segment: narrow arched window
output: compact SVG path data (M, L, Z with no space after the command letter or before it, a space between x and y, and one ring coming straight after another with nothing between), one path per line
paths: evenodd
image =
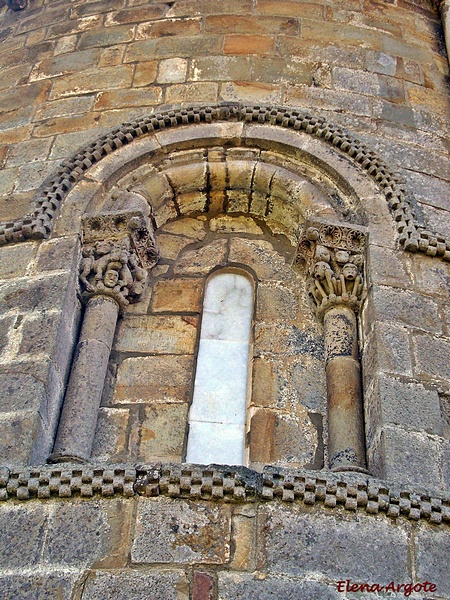
M235 465L244 465L244 444L247 400L249 393L249 373L253 303L254 294L253 282L248 275L237 271L221 271L212 275L207 284L204 302L193 399L189 415L189 431L186 462L206 464L213 463Z

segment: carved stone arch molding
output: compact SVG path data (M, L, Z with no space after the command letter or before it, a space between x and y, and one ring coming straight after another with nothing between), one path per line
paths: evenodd
M302 227L305 223L321 232L320 223L332 223L363 232L369 229L370 239L366 249L370 260L371 246L395 246L394 221L400 234L400 241L407 250L417 250L449 259L450 247L435 236L435 246L416 222L411 199L400 181L376 155L347 132L303 111L273 107L251 107L234 104L184 109L157 114L122 126L82 149L45 182L36 197L34 213L18 222L0 226L0 243L81 234L86 254L82 259L81 286L90 309L86 311L78 348L93 352L77 360L80 372L93 362L97 346L108 348L100 362L105 373L99 378L97 394L99 403L119 310L125 310L128 302L142 293L143 271L155 263L156 255L139 256L141 229L152 247L152 232L148 222L149 204L155 230L166 222L191 213L213 212L248 213L264 222L274 234L283 234L290 242L293 260ZM318 311L320 317L344 301L355 314L361 303L363 286L348 285L335 255L343 250L355 266L357 257L354 251L324 236L323 240L308 238L306 259L310 276L325 246L337 285L333 291L327 282L315 287L312 294L316 302L324 298L328 310ZM89 453L66 444L67 435L86 449L94 437L96 410L91 401L91 390L86 389L86 402L93 414L83 411L82 422L90 421L89 442L85 444L81 435L71 435L74 423L70 403L60 422L60 438L54 449L54 460L86 460ZM348 347L327 352L329 361L348 356L352 362L354 395L359 403L359 413L354 416L361 429L358 346L356 342L356 320L347 315L348 327L344 337L349 341ZM113 243L108 252L117 254L107 283L105 269L100 269L102 255L96 248L105 227ZM336 466L365 469L364 445L360 444L350 458L346 440L335 450L349 463ZM74 406L80 405L78 379L68 389ZM62 399L58 397L53 406L49 429L54 430ZM49 454L38 439L34 452L39 461ZM326 324L332 338L337 328ZM136 229L136 220L141 218L143 225ZM98 327L105 319L109 327ZM357 267L362 271L363 255Z
M266 147L290 148L293 153L300 154L313 166L348 191L361 199L373 240L378 230L385 229L384 211L374 199L376 187L383 193L396 224L400 245L409 251L423 253L450 261L450 241L442 235L428 230L417 221L414 209L414 200L399 177L393 173L380 157L343 128L329 124L322 118L301 110L281 107L236 105L230 104L187 108L162 112L124 124L80 150L71 158L63 162L58 171L44 182L35 199L32 213L17 221L0 224L0 245L24 240L45 238L51 234L61 204L67 202L71 205L79 213L83 197L87 202L81 210L81 215L96 195L104 194L105 188L111 186L118 177L138 165L140 160L159 151L194 146L196 139L211 146L219 144ZM377 185L367 188L369 180Z
M413 214L404 189L378 157L343 130L300 111L229 105L167 112L122 127L89 146L61 166L60 172L45 183L38 195L34 217L24 220L11 239L21 239L81 234L83 241L80 284L87 305L52 458L53 462L88 460L94 437L96 419L119 310L126 310L127 304L142 293L140 273L156 262L157 253L140 257L137 233L144 227L149 248L156 249L147 219L148 212L156 230L166 223L191 214L246 214L263 223L272 234L285 236L290 242L290 263L296 258L296 245L307 264L311 290L320 318L325 318L325 335L328 389L335 390L332 401L338 416L329 415L330 467L366 471L356 321L364 291L365 226L369 227L372 244L392 247L395 243L386 196L393 207L402 202L403 227L412 222ZM351 388L356 408L351 419L340 416L340 392L336 392L335 370L346 391ZM327 254L335 289L313 275L316 261L323 262L323 254ZM87 367L96 363L96 389L80 385ZM358 273L356 283L343 275L343 267L348 261ZM301 233L306 223L323 237L305 240ZM106 257L111 269L102 268L104 249L96 246L109 239ZM336 337L347 341L335 349L326 341ZM321 225L335 223L331 238ZM342 265L335 258L339 253L347 257ZM136 219L148 224L136 229ZM339 327L344 320L348 324L344 333ZM337 239L341 233L347 242ZM100 357L99 348L106 349Z

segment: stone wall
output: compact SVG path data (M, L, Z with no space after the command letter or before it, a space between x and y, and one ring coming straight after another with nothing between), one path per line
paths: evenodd
M147 598L208 600L290 598L405 597L407 591L350 590L351 583L389 585L432 583L437 589L416 588L411 598L448 598L450 450L449 171L448 154L449 111L448 66L438 8L428 1L176 0L172 2L133 0L31 0L19 12L0 2L0 362L0 514L1 526L0 590L5 598ZM85 237L82 216L128 210L147 212L160 254L140 301L122 306L106 377L89 464L45 465L52 451L83 314L84 297L77 277ZM248 410L245 468L183 465L205 283L210 274L223 267L244 269L255 284L252 379ZM323 327L310 298L312 269L301 259L297 246L305 225L330 222L360 232L365 240L362 307L358 313L359 359L362 369L367 474L329 471L329 428Z

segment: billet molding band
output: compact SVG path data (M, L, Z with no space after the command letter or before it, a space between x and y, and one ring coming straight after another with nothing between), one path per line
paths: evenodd
M437 492L411 491L401 486L390 486L385 482L356 473L323 473L267 467L260 473L244 467L230 467L217 465L161 464L136 467L132 465L77 465L66 463L57 466L45 466L19 470L0 467L0 502L73 498L112 497L130 498L134 496L156 497L163 496L194 501L243 502L277 501L315 506L330 509L340 508L347 511L376 515L383 514L394 519L401 517L415 521L423 520L435 525L450 525L450 495Z
M33 212L19 220L0 224L0 245L32 239L42 239L50 235L56 213L67 194L89 168L120 148L147 134L170 128L205 123L233 121L268 124L278 127L301 131L324 141L344 153L370 176L384 193L398 230L400 244L406 251L423 253L431 257L438 257L450 262L450 239L427 229L417 221L413 206L414 201L401 178L390 170L388 166L377 154L342 127L327 123L325 119L302 110L275 106L254 106L237 103L227 103L219 105L199 106L170 110L131 121L120 126L81 149L69 159L62 162L55 174L45 180L35 198Z

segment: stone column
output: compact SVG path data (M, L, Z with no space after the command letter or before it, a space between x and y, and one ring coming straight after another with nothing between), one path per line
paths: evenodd
M148 220L139 210L125 213L108 213L85 218L83 224L83 257L80 262L80 286L85 309L81 331L72 367L53 452L49 461L54 462L74 461L83 462L90 458L106 374L119 312L124 310L131 301L137 301L144 290L148 271L156 262L158 257L154 240Z
M450 0L434 0L440 12L445 42L447 52L447 56L450 63Z
M309 291L319 317L323 320L325 343L325 363L327 387L329 467L334 470L343 470L366 471L363 412L359 355L358 354L357 316L364 296L363 269L365 238L361 228L315 223L306 227L299 242L298 257L306 261L309 275Z

